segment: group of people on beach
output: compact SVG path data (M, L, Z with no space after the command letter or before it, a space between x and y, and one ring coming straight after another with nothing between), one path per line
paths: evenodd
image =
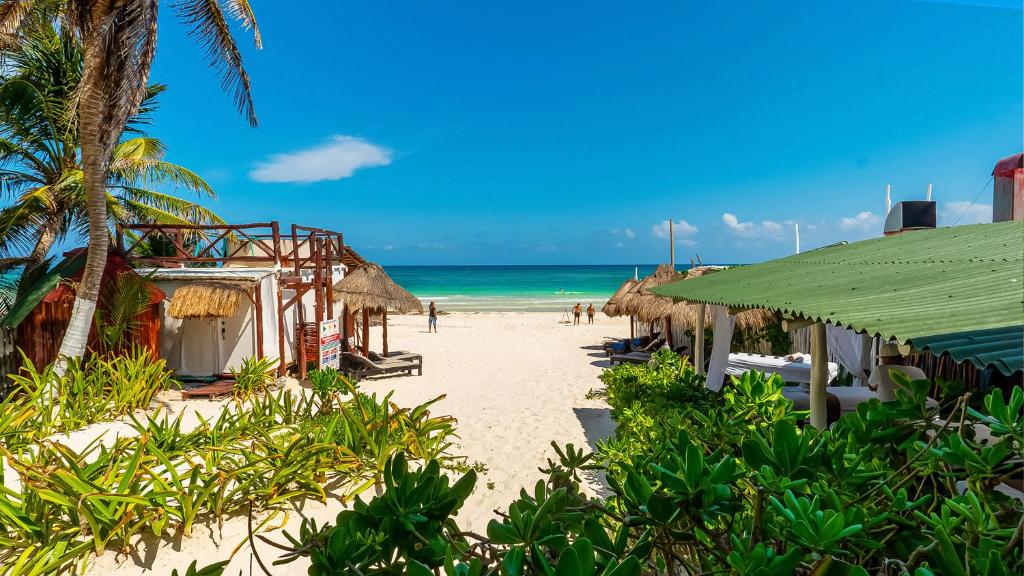
M437 333L437 311L434 301L429 302L428 317L428 333L432 332ZM583 310L581 303L577 303L573 308L574 325L579 325ZM586 309L588 324L593 324L596 311L592 302Z
M574 325L579 325L582 311L581 303L577 303L573 309ZM592 303L587 306L586 312L588 319L588 324L594 324L595 309Z

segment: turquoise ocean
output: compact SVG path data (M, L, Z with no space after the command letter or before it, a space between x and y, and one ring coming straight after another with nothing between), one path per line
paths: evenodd
M598 310L622 283L636 274L641 278L654 271L655 265L513 265L506 266L494 265L490 266L385 266L387 273L397 282L426 303L434 301L439 311L561 311L580 302L584 308L591 302ZM685 270L689 266L678 266L679 271Z

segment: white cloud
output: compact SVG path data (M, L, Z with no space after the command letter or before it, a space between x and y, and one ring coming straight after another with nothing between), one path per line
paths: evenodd
M747 222L740 221L737 216L731 213L723 213L722 218L723 222L732 234L740 238L766 240L780 240L786 237L783 224L775 221L767 220L760 222L747 221Z
M627 238L632 239L636 238L636 234L631 228L627 228L624 230L624 234Z
M683 238L695 235L700 231L697 227L682 219L674 223L673 233L678 242ZM656 238L667 239L669 235L669 225L667 220L652 226L652 232Z
M268 160L260 163L248 175L257 182L293 182L306 183L329 180L338 180L349 177L358 169L367 167L384 166L390 164L392 157L391 151L362 139L343 135L331 136L326 144L290 153L271 155Z
M839 220L839 228L844 231L873 232L881 233L882 227L882 218L869 211L863 211L852 217L844 217Z
M955 224L959 225L981 223L988 223L992 222L992 204L972 204L966 201L956 201L943 204L938 216L939 226L951 226Z

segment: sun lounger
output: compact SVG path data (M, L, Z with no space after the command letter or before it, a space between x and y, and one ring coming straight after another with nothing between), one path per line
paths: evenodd
M658 341L654 341L651 345L658 344L649 350L641 350L620 354L612 355L609 362L613 365L623 363L640 364L648 363L656 350L660 348L663 344ZM682 355L687 352L688 346L680 346L673 350L678 354Z
M649 352L641 352L637 351L623 354L613 354L610 358L610 362L612 365L625 363L636 364L644 364L650 361L652 354Z
M603 349L607 355L627 353L636 349L642 348L648 345L652 340L651 336L640 336L642 337L619 339L611 339L603 343Z
M422 356L405 352L405 357L395 357L389 356L380 361L375 361L350 352L343 352L341 372L345 376L357 380L368 377L400 373L412 374L415 369L418 375L422 375Z

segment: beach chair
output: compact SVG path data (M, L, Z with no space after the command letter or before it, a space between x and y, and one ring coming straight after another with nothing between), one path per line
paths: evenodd
M612 355L610 361L612 365L625 363L638 364L644 364L650 361L653 354L665 343L658 340L656 340L642 350L638 350L624 354L620 354ZM686 355L689 346L683 345L672 350L681 356Z
M629 339L631 338L621 339L611 339L603 343L602 347L606 355L610 356L614 354L623 354L628 353L634 350L645 349L652 343L652 336L648 335ZM659 336L656 333L655 337Z
M405 357L379 357L383 360L377 361L349 352L343 352L340 372L345 376L357 381L367 377L404 373L411 376L415 369L418 375L422 375L422 356L417 354L405 353Z

